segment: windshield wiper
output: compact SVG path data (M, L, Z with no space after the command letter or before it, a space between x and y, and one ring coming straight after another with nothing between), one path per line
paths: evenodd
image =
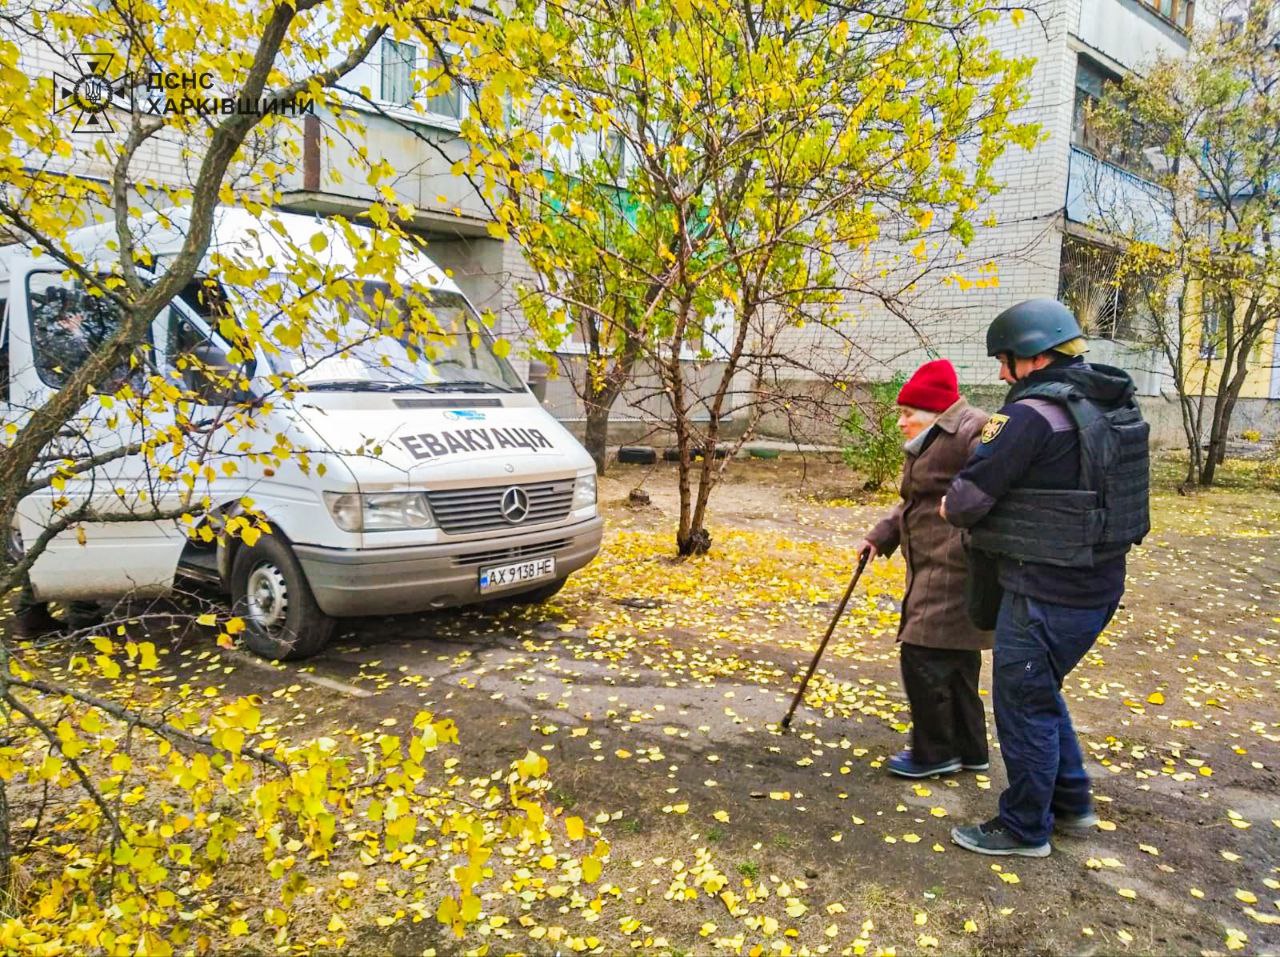
M383 381L378 381L351 379L349 380L334 380L315 382L306 382L302 380L307 391L347 391L352 392L371 391L384 392L396 390L396 384Z
M390 387L389 391L413 391L432 392L436 390L435 384L419 383L396 383Z
M430 392L473 391L491 391L505 393L520 391L503 387L486 380L450 380L437 383L401 383L378 380L345 379L303 383L308 391L336 391L359 392L363 391L384 392L403 392L407 391Z

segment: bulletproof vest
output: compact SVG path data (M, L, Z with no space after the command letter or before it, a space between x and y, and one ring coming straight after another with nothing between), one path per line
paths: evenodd
M1038 382L1019 390L1016 399L1041 398L1063 406L1076 426L1079 439L1080 473L1076 489L1012 488L972 530L972 546L987 552L1018 560L1068 567L1091 567L1100 561L1123 554L1149 532L1149 427L1131 393L1111 408L1090 400L1074 383L1059 381Z

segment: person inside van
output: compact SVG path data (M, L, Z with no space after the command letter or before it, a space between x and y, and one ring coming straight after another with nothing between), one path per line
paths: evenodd
M73 291L64 287L55 286L48 290L42 301L33 297L33 329L36 343L37 365L42 378L51 385L61 386L92 355L94 347L86 322L85 312Z

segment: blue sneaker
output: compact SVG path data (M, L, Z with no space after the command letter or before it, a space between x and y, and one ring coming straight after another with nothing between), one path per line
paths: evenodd
M1086 836L1100 823L1100 819L1094 810L1090 809L1084 813L1075 815L1067 814L1056 814L1054 818L1054 830L1059 833L1075 836Z
M961 769L961 761L957 758L952 758L931 764L925 764L914 760L911 749L907 748L892 757L887 762L889 772L897 776L915 779L957 772Z
M994 856L1006 856L1047 857L1051 852L1051 846L1048 841L1038 844L1029 844L1020 840L1007 830L998 817L981 824L953 828L951 832L952 841L961 847L980 854Z

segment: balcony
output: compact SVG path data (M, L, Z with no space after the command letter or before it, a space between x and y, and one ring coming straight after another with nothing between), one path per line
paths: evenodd
M356 154L361 147L369 158L386 160L399 173L390 183L397 202L413 204L416 210L414 224L418 229L445 234L483 236L491 219L487 205L465 177L453 174L452 164L465 157L466 147L453 132L431 126L418 118L398 118L367 112L362 116L363 128L340 135L333 133L332 119L325 113L305 119L301 168L283 178L284 206L292 210L332 214L359 215L383 196L368 182L367 163ZM332 141L323 143L326 128Z
M1102 233L1168 246L1172 235L1172 213L1168 192L1129 171L1099 159L1086 150L1072 145L1070 153L1069 174L1066 202L1066 216L1069 221L1088 226Z
M1084 44L1104 54L1128 69L1142 71L1158 56L1178 56L1185 53L1190 44L1182 25L1191 22L1193 0L1167 0L1148 4L1142 0L1082 0L1076 35Z

